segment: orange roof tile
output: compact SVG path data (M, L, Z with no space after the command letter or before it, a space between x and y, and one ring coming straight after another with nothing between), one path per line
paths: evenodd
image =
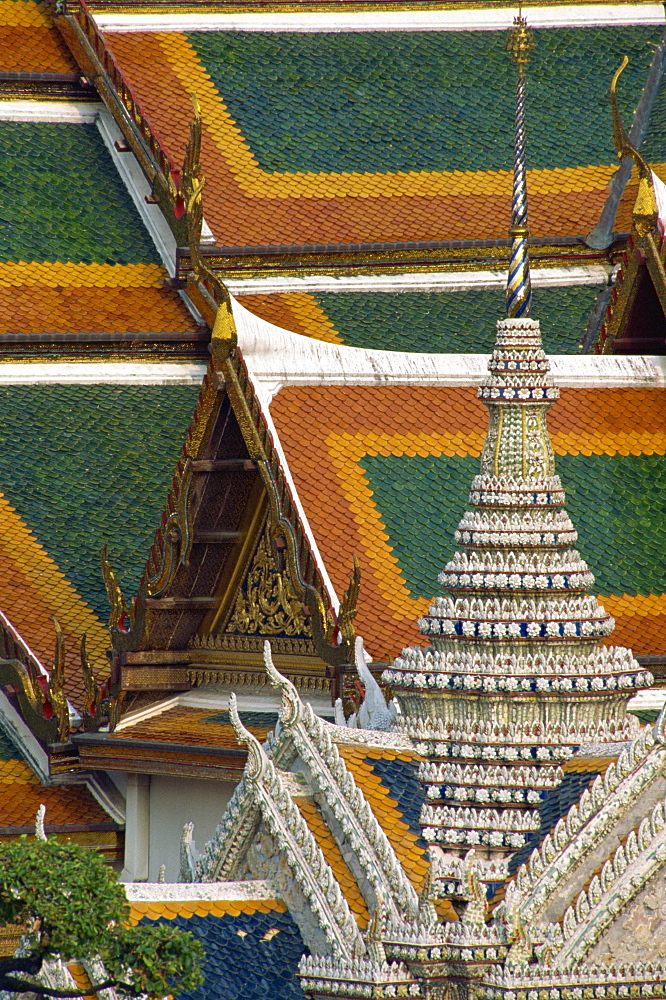
M313 834L326 860L331 867L344 896L359 926L362 930L367 927L369 920L369 912L358 885L343 856L337 843L317 806L311 798L298 798L296 802L310 830Z
M56 30L44 4L31 2L27 0L0 0L0 71L5 72L70 74L78 72L77 64Z
M384 750L369 750L365 747L354 747L339 745L338 749L341 756L370 805L408 876L418 891L422 889L429 862L413 831L403 817L397 800L387 793L386 787L382 780L372 767L372 761L392 759L406 761L420 760L416 753L409 751L399 752Z
M0 263L0 334L160 333L193 332L197 329L195 322L176 291L165 290L162 286L167 274L160 265L94 265L65 263L47 264L31 263Z
M89 824L110 824L110 818L84 785L61 785L43 786L25 762L18 760L0 760L0 832L0 841L12 835L6 831L11 827L34 827L37 811L42 803L46 806L45 820L47 831L49 826L83 826Z
M179 917L187 918L194 915L219 917L229 915L260 913L286 913L286 906L281 900L275 899L245 900L155 900L151 901L133 900L130 905L130 919L132 923L137 923L144 918L149 920L166 919L170 920Z
M172 743L195 746L238 749L240 746L236 738L233 728L229 722L219 721L220 716L225 717L226 713L217 713L211 709L202 709L177 706L154 716L126 726L110 735L110 739L155 741L157 743ZM248 723L248 727L258 739L263 741L272 727Z

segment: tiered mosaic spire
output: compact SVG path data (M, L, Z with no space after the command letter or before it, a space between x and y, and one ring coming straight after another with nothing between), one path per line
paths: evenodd
M437 599L419 626L433 646L407 648L384 675L401 706L403 727L429 759L420 772L429 799L420 819L427 839L452 849L485 848L490 855L514 852L533 836L540 826L539 803L564 777L560 766L583 744L624 741L637 733L637 721L626 713L626 704L636 689L652 682L627 649L603 645L615 623L589 592L595 580L574 545L578 538L565 507L565 494L556 470L545 415L560 395L550 376L537 321L516 315L497 322L497 341L478 395L489 411L489 425L479 473L471 484L470 505L455 534L458 549L439 578L448 595ZM525 247L522 259L527 280L522 286L522 304L529 309L529 264ZM517 184L523 167L517 157Z

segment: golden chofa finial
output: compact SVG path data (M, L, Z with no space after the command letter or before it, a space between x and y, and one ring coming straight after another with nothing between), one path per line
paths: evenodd
M651 169L630 140L622 122L617 101L617 87L619 79L629 62L626 54L614 75L610 87L610 99L613 124L614 141L618 158L621 162L626 157L631 157L638 171L639 179L637 195L632 214L633 228L640 236L646 236L656 226L658 214L654 189L654 183Z
M617 87L619 79L629 63L629 58L625 55L610 84L610 99L613 124L614 142L618 158L622 160L625 156L630 156L638 168L640 177L651 175L650 168L630 141L622 122L617 103Z
M518 69L519 74L523 75L525 66L529 61L531 51L535 46L533 34L528 28L526 19L520 14L515 17L513 22L514 26L509 36L506 47Z

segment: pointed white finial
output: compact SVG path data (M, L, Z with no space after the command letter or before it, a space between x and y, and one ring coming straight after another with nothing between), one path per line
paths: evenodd
M45 833L44 821L46 808L42 802L37 811L35 825L35 836L37 840L46 841L47 837Z
M365 688L365 696L357 714L357 720L359 728L383 731L390 729L394 719L394 715L388 707L383 693L378 683L367 666L364 649L363 637L357 636L355 642L355 663L359 677Z

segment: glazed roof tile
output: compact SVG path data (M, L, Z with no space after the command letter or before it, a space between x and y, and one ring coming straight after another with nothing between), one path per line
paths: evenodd
M197 92L203 111L202 165L206 176L206 218L221 246L305 245L505 238L510 216L514 72L505 50L505 31L309 33L211 32L119 33L106 35L106 42L153 129L176 164L182 162L191 112L188 94ZM530 99L529 175L531 235L554 238L588 233L597 221L615 165L609 114L598 113L611 77L623 53L631 58L621 96L622 113L629 118L640 94L661 27L600 27L538 29Z
M132 900L130 904L130 919L132 923L138 923L143 920L172 920L177 918L186 919L193 916L202 918L260 914L277 914L286 912L285 904L277 899L243 900L211 899L189 900L166 900Z
M471 387L286 387L273 399L271 410L297 489L333 584L340 595L347 585L352 553L357 554L363 570L356 625L374 660L387 661L406 645L421 641L415 624L438 591L437 576L453 552L453 533L465 508L470 481L477 470L487 425L487 413ZM662 654L666 646L666 582L663 571L666 536L661 526L666 468L666 394L660 389L567 389L549 415L550 430L568 500L566 504L579 533L578 547L596 576L596 589L617 625L609 641L630 646L638 654ZM303 447L303 425L308 427L308 448Z
M91 662L105 668L109 636L104 623L109 614L100 565L100 547L107 541L112 562L128 594L136 588L144 558L160 515L197 395L197 386L127 386L71 384L67 385L0 386L0 398L3 414L0 460L0 607L47 668L54 649L53 615L64 629L67 649L67 682L69 696L77 700L82 691L78 647L85 632Z
M167 276L134 205L119 176L97 128L92 125L0 121L0 192L5 195L0 213L0 334L186 333L196 330L195 322L176 292L161 287Z
M194 321L175 291L167 291L162 286L166 273L160 265L79 265L72 264L48 265L50 275L43 275L48 266L30 263L0 264L0 334L34 334L38 335L85 334L183 333L197 330Z
M543 793L539 808L540 827L523 846L509 858L509 870L512 875L521 864L525 863L535 848L539 846L548 834L553 830L560 818L566 815L572 805L578 801L583 793L590 785L600 772L595 770L567 772L561 783L555 788Z
M291 916L280 902L262 901L255 903L212 904L210 912L205 915L195 912L185 903L180 903L158 916L156 909L141 923L158 922L168 919L184 930L190 931L203 944L205 955L202 969L206 982L194 992L180 994L186 1000L304 1000L297 975L298 962L307 949ZM132 903L132 911L138 915L137 903ZM159 908L167 904L148 904Z
M0 0L0 72L43 73L74 74L78 72L77 65L61 38L47 12L45 4L29 2L25 0Z
M110 735L108 739L137 740L216 748L239 748L239 744L227 713L217 713L210 710L179 706L175 706L154 716L126 726ZM251 712L240 712L241 720L257 738L263 742L270 730L274 728L274 713L267 713Z
M367 927L369 920L369 913L365 902L355 879L346 862L340 849L323 816L314 801L310 798L297 798L296 802L310 830L314 836L326 860L333 871L342 893L362 931Z
M57 785L43 786L25 761L13 742L6 734L0 731L0 843L27 831L21 828L34 828L35 818L41 803L46 806L45 822L47 834L52 826L72 826L71 835L77 834L76 828L92 824L114 825L108 815L84 785Z
M100 133L94 125L61 123L36 123L0 121L0 189L11 194L0 214L0 261L17 263L22 261L59 262L68 261L91 264L157 264L159 258L107 151ZM58 212L53 212L53 204L58 204Z
M504 288L452 292L283 293L240 295L237 300L246 308L269 322L296 333L328 342L369 349L430 353L491 353L494 341L494 321L504 308ZM533 292L533 308L536 313L549 317L543 332L545 351L557 354L578 353L599 288L596 284L552 287L534 287Z
M418 755L409 751L371 750L361 747L339 745L338 750L363 794L369 802L378 820L408 876L419 891L422 887L428 867L427 846L421 835L418 818L423 799L422 789L416 777Z

